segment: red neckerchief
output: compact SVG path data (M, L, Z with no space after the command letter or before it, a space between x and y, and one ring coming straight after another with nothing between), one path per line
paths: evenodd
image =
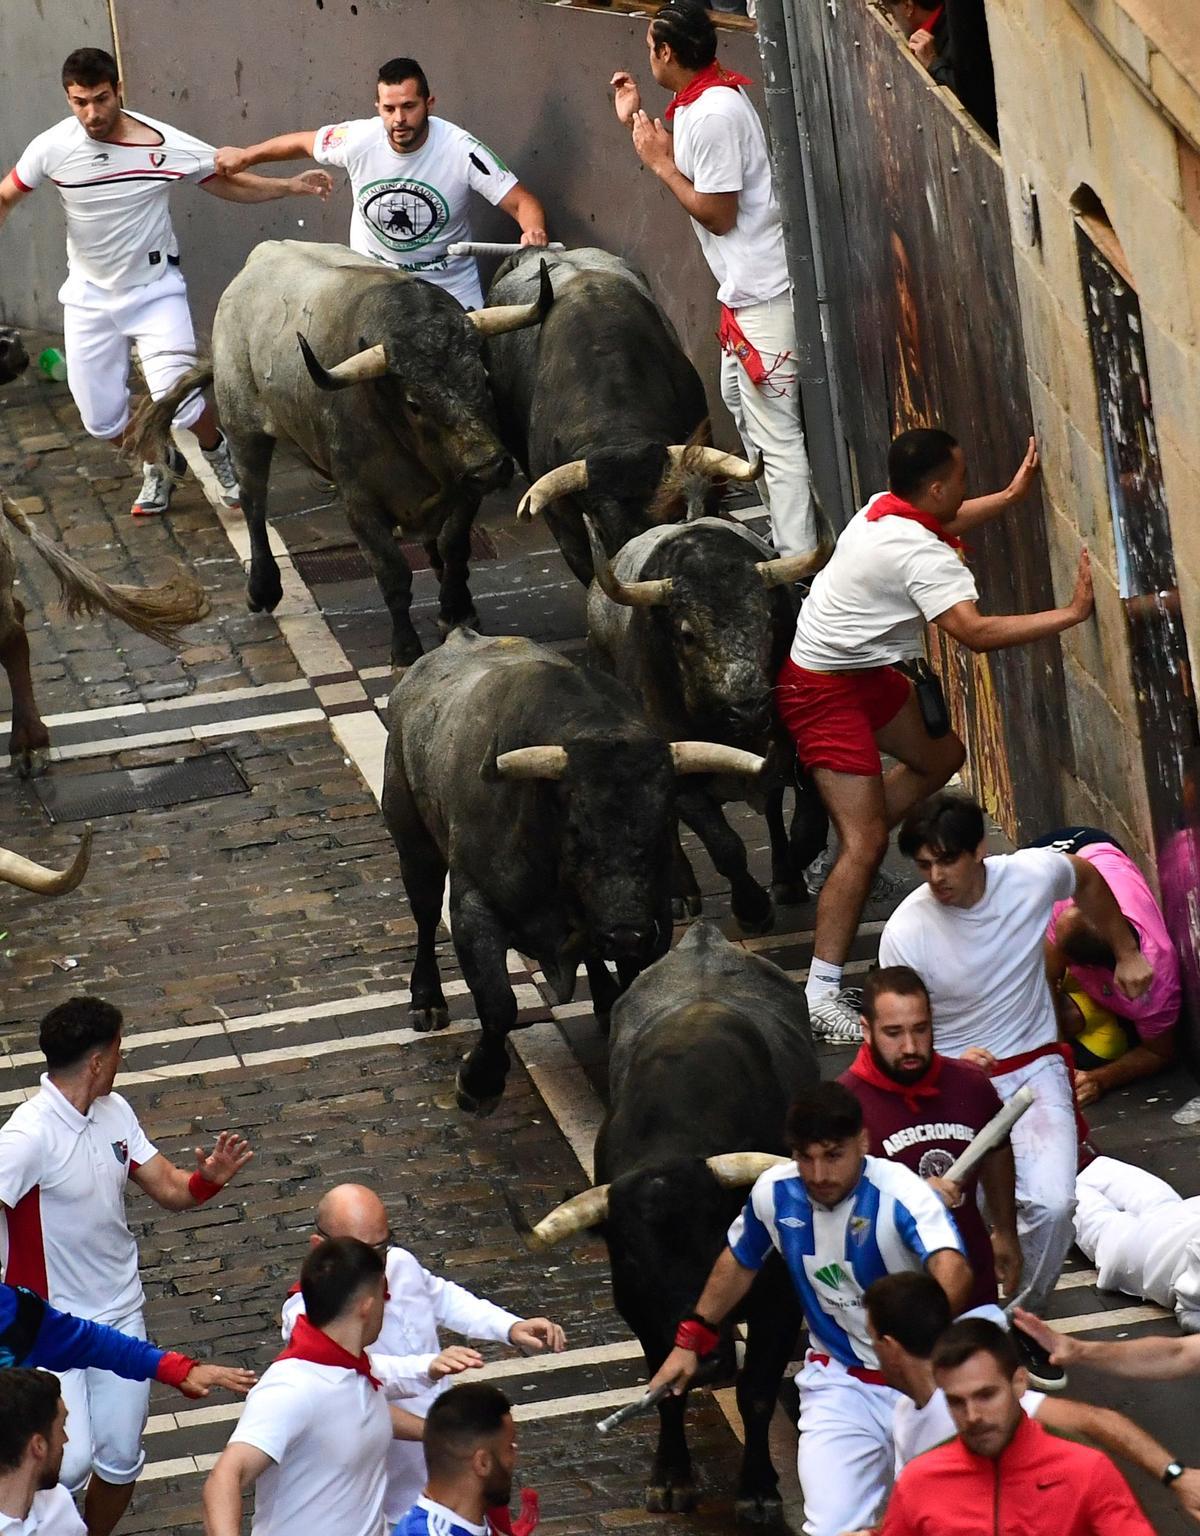
M944 3L938 6L923 25L924 29L931 34L941 18L945 8Z
M512 1519L508 1508L503 1506L489 1507L486 1512L487 1521L492 1531L502 1536L532 1536L538 1525L540 1517L539 1498L537 1491L526 1487L521 1493L520 1514L516 1520Z
M692 104L707 90L719 86L737 89L752 84L749 78L735 71L728 71L715 59L712 64L700 71L684 89L676 94L668 105L664 114L666 121L670 122L678 109Z
M366 1377L374 1390L378 1390L382 1384L372 1375L369 1358L364 1350L356 1358L322 1331L311 1324L306 1315L301 1314L296 1320L289 1342L276 1359L281 1360L296 1358L320 1365L340 1367L351 1370Z
M866 521L874 522L886 516L898 516L917 523L956 550L962 550L965 546L961 539L946 532L942 524L930 514L926 513L888 492L877 497L866 513Z
M901 1096L907 1108L916 1115L920 1109L919 1099L936 1096L939 1091L938 1084L944 1059L934 1051L930 1067L923 1077L911 1083L901 1084L885 1074L878 1066L868 1044L864 1040L854 1061L849 1068L849 1072L877 1089Z

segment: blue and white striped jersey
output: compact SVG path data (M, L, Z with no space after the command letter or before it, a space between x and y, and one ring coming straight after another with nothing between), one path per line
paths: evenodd
M484 1525L475 1525L444 1506L421 1495L406 1516L393 1527L392 1536L493 1536L490 1522L485 1521Z
M803 1307L812 1346L847 1367L879 1368L868 1333L863 1294L872 1281L892 1272L921 1270L932 1253L945 1249L964 1252L957 1228L939 1196L920 1177L898 1164L867 1156L859 1183L834 1209L814 1205L794 1163L781 1164L767 1171L755 1182L743 1211L729 1230L728 1243L735 1259L746 1268L759 1269L775 1247L786 1262Z

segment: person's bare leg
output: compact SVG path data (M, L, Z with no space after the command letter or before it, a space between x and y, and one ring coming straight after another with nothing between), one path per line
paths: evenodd
M203 413L191 426L189 430L197 437L202 450L211 451L219 444L221 437L213 406L206 402Z
M110 1536L127 1509L132 1498L136 1483L117 1485L106 1482L94 1472L88 1484L84 1507L84 1519L89 1536Z
M940 738L931 738L926 731L915 694L910 693L909 698L895 717L874 734L881 753L899 760L883 777L883 792L887 828L896 827L914 806L941 788L959 769L965 760L965 748L953 731Z
M888 836L883 781L881 777L851 775L817 767L811 773L837 833L838 853L818 897L814 939L814 956L830 965L841 966L846 959L875 875L886 852Z

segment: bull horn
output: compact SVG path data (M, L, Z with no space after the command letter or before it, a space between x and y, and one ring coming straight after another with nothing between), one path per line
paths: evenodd
M747 751L708 741L679 741L670 744L675 774L690 774L709 773L731 775L758 775L765 766L765 758Z
M6 849L0 849L0 880L13 884L23 889L44 894L55 895L69 892L80 884L89 867L92 839L92 828L90 822L84 827L79 847L70 866L61 872L38 864Z
M753 1152L739 1152L719 1155L705 1159L707 1165L723 1188L737 1188L752 1185L765 1172L772 1168L790 1162L788 1158L778 1155Z
M496 770L499 776L510 780L533 779L558 780L564 776L567 765L567 753L565 748L559 745L538 745L514 749L498 755L495 761Z
M383 377L388 372L383 344L368 347L346 359L331 370L326 370L316 357L303 334L297 332L297 337L306 368L315 386L326 391L333 391L348 387L353 384Z
M532 1229L531 1238L541 1246L549 1247L590 1228L606 1218L608 1211L609 1184L591 1188L571 1198L554 1209Z
M501 305L470 311L467 317L482 336L497 335L540 324L554 300L553 288L545 259L540 262L540 287L538 299L529 305Z
M615 576L608 556L592 519L585 514L584 521L590 545L596 582L611 601L624 606L637 607L662 606L670 601L672 582L669 578L624 582Z
M817 549L803 555L788 556L756 563L756 569L767 588L774 588L794 583L822 568L827 563L832 549L823 542Z
M530 488L522 499L517 510L518 520L526 521L541 513L549 503L579 491L586 490L588 486L588 472L585 460L576 460L552 469L540 477Z
M701 468L710 476L745 482L757 481L764 473L764 459L760 453L753 464L736 455L724 452L709 446L694 445L670 445L667 450L671 460L677 466L685 462Z

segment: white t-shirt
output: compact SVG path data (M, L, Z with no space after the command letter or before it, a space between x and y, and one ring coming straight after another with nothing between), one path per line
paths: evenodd
M28 1515L21 1521L0 1511L0 1536L85 1536L86 1527L68 1490L61 1483L52 1488L38 1491L34 1496Z
M274 1361L250 1393L229 1443L249 1444L260 1450L274 1462L257 1480L251 1536L296 1536L300 1532L320 1532L322 1536L382 1536L386 1455L393 1438L386 1396L366 1376L347 1368L293 1358Z
M694 102L677 110L673 119L675 163L699 193L738 192L738 211L735 226L725 235L715 235L693 219L693 225L708 265L718 281L718 300L733 310L777 297L790 289L780 211L774 193L766 136L752 102L740 88L716 87L707 90Z
M879 966L908 965L921 976L930 994L936 1047L941 1054L958 1057L970 1046L981 1046L1003 1059L1053 1042L1058 1037L1056 1012L1044 968L1043 937L1053 903L1074 895L1076 873L1067 856L1049 848L1031 848L985 859L986 883L983 898L970 909L940 905L926 884L910 893L887 921L879 945Z
M893 1420L893 1440L895 1451L895 1467L897 1475L914 1458L954 1438L957 1432L942 1390L938 1388L922 1409L911 1399L903 1395L895 1409ZM1045 1394L1030 1390L1022 1395L1021 1406L1028 1418L1036 1418L1045 1399Z
M328 125L316 131L313 157L321 163L346 169L350 177L354 202L349 241L352 250L410 271L444 288L468 308L482 307L483 297L473 256L447 256L450 243L472 239L468 199L472 189L496 205L517 185L518 178L479 140L447 120L431 116L426 142L414 153L399 153L391 147L382 120L377 117Z
M66 212L69 276L64 298L70 299L70 278L80 278L108 291L144 286L162 277L179 250L169 213L169 192L178 181L202 182L214 174L214 147L148 115L126 113L159 133L162 142L148 145L92 139L73 115L36 137L19 157L12 174L23 189L31 191L48 179L58 188Z
M820 672L837 672L878 667L923 653L923 625L959 602L978 600L974 578L953 547L910 518L890 515L868 523L866 513L879 498L877 494L852 518L838 538L831 560L816 576L799 614L790 657L796 666Z
M29 1287L56 1307L93 1321L113 1323L139 1310L143 1300L136 1242L127 1225L124 1196L129 1173L157 1155L128 1103L116 1092L97 1099L84 1117L43 1074L39 1093L16 1109L0 1131L0 1200L6 1208L7 1240L6 1283Z

